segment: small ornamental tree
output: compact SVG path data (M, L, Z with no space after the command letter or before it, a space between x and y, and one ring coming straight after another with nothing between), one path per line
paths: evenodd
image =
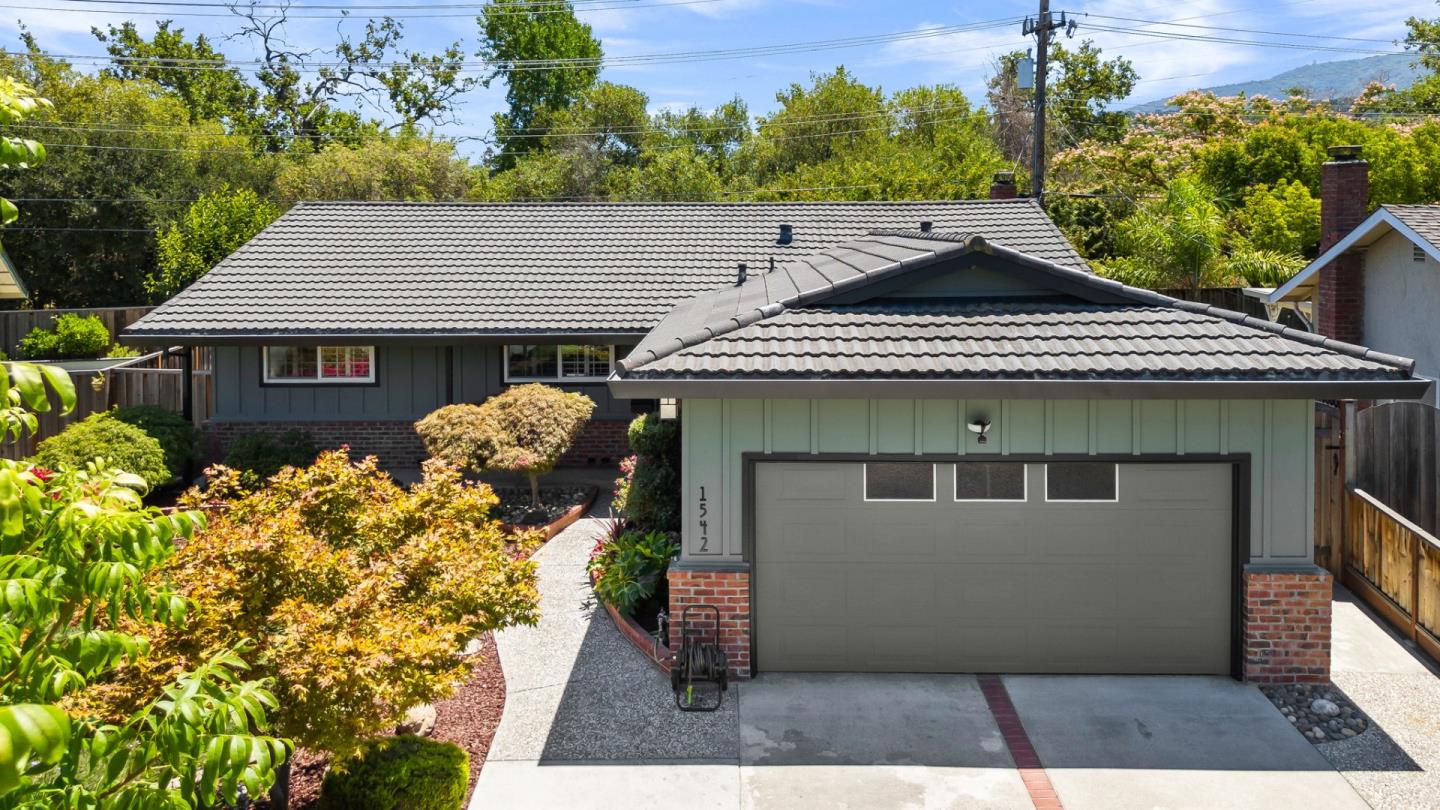
M284 469L256 492L245 490L237 471L211 467L208 491L190 490L181 501L211 513L209 528L188 541L159 575L197 606L194 624L183 633L162 631L149 635L153 653L90 697L107 712L122 713L152 698L173 673L191 667L207 648L252 639L257 670L273 680L277 703L271 720L300 747L346 755L374 734L395 726L409 707L441 699L468 676L472 665L461 654L468 642L486 632L514 624L534 624L538 614L534 564L520 554L538 542L537 534L508 535L488 513L498 500L487 486L463 482L458 469L437 460L426 463L423 480L407 491L378 469L374 457L353 463L344 450L322 453L312 467Z
M594 401L580 393L571 393L541 384L526 384L512 387L478 406L466 404L447 406L432 413L417 423L416 428L431 455L470 468L524 473L529 479L533 506L539 507L539 477L552 471L590 417L595 407Z

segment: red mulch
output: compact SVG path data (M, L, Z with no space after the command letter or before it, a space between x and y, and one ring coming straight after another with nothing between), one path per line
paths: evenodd
M487 633L482 639L482 644L471 678L457 689L451 698L436 703L437 717L431 739L455 743L470 754L470 792L474 788L503 712L505 701L505 680L493 636ZM292 810L305 810L316 805L329 758L323 754L297 750L293 757L290 784Z

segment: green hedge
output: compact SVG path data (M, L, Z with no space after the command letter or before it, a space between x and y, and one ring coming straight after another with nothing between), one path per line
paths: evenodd
M459 810L463 804L469 781L469 755L458 746L411 735L402 735L368 740L355 755L331 764L322 784L318 805L319 810Z
M266 433L251 433L235 441L231 446L224 460L225 466L241 471L247 484L253 486L262 483L287 466L306 467L312 464L320 452L309 434L300 430L290 430L278 436Z
M628 439L636 458L624 505L625 516L635 528L643 532L679 532L681 527L680 433L678 420L661 420L656 413L637 416L628 427Z
M35 327L19 341L18 348L21 354L28 359L71 359L100 357L111 344L111 337L108 329L98 316L81 316L71 313L58 315L52 328Z
M183 477L186 471L187 464L199 460L201 453L201 433L180 414L158 406L142 405L114 409L111 414L115 419L142 429L159 443L164 452L166 465L172 477Z
M41 441L31 461L39 466L54 469L81 469L98 457L104 457L108 466L142 477L151 489L167 483L172 477L166 462L165 452L160 443L140 428L119 420L111 412L99 412L72 424L56 435Z

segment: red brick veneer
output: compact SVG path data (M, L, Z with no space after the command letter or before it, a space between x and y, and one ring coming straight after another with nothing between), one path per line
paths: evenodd
M290 430L301 430L308 433L320 449L332 449L348 444L354 457L377 455L383 468L416 467L428 456L411 420L352 420L287 422L211 421L205 426L208 461L220 461L232 443L241 437L253 433L282 434ZM590 464L612 464L629 453L627 434L628 421L615 420L591 420L559 462L563 466L578 466Z
M709 569L674 563L668 573L670 632L670 648L679 650L679 626L685 606L694 605L713 605L720 610L720 641L727 654L731 675L747 678L751 675L751 629L749 571L745 569ZM703 617L696 610L691 618L704 618L695 625L709 629L710 620L707 612Z
M1369 201L1368 163L1358 157L1358 149L1354 156L1337 156L1321 166L1321 236L1319 249L1322 253L1346 236L1367 217ZM1363 338L1363 320L1364 264L1362 255L1351 252L1337 259L1320 270L1317 329L1320 334L1345 342L1360 343Z
M1244 676L1247 681L1259 683L1325 683L1330 677L1332 575L1320 567L1274 569L1252 566L1243 571Z

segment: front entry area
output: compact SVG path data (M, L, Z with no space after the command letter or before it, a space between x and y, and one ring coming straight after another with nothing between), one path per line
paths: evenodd
M1123 674L1231 674L1236 534L1234 464L1174 461L1059 459L1020 461L1000 459L833 461L756 462L753 483L754 665L757 671L1086 673Z

